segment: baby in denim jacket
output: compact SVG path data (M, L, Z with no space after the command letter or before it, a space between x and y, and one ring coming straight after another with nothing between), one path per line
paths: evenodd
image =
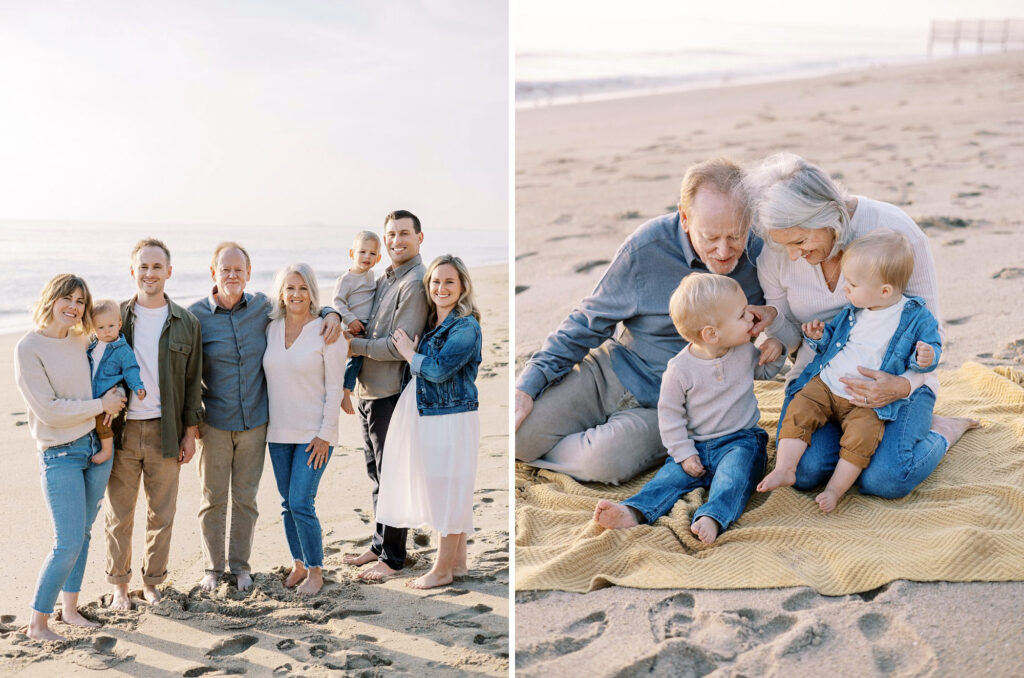
M146 389L141 379L140 368L133 351L120 332L122 326L119 306L112 300L100 300L94 306L92 316L96 334L87 351L92 373L93 397L100 397L112 387L125 383L141 400L146 398ZM100 464L109 459L113 451L113 432L109 425L109 415L101 414L96 417L96 431L101 443L101 450L91 458L92 463Z
M942 351L938 323L921 298L902 295L912 273L915 259L908 238L888 229L880 229L852 242L845 251L841 263L848 303L827 325L818 320L801 325L806 339L818 355L787 388L787 395L793 395L778 432L776 467L756 486L759 493L794 484L797 465L811 440L812 433L830 420L841 425L840 459L824 491L815 498L822 512L829 513L868 465L883 436L886 421L894 420L905 399L875 409L855 404L840 378L857 373L858 365L899 375L908 369L924 373L935 369Z

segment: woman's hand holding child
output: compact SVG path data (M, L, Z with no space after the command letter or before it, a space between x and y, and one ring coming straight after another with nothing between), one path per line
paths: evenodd
M411 363L419 338L418 334L415 338L410 339L403 329L397 328L392 336L392 341L398 351L406 361Z

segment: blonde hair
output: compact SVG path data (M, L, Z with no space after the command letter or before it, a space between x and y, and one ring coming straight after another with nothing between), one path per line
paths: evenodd
M736 162L724 157L717 157L694 165L687 169L680 186L680 208L685 213L689 213L698 190L705 185L709 185L722 194L730 197L743 213L744 230L749 222L748 198L744 182L745 172Z
M362 230L356 234L352 242L352 248L354 249L362 242L369 240L375 241L379 249L381 245L381 240L378 234L369 230Z
M93 328L92 319L92 298L86 283L81 277L71 274L59 274L50 280L41 290L39 299L35 303L33 307L33 320L38 329L44 329L52 319L52 312L56 301L71 294L76 290L81 291L85 301L83 313L80 322L81 330L86 333L92 332Z
M101 313L110 312L116 313L120 321L120 305L115 301L111 299L94 300L92 311L92 315L93 319Z
M772 247L782 247L769 237L770 231L796 227L807 229L829 229L833 232L834 242L830 257L844 249L854 238L847 207L848 193L819 167L792 153L779 153L766 158L759 168L748 173L745 183L751 199L755 231Z
M310 303L310 312L313 316L317 316L321 309L319 299L319 289L313 269L307 263L296 263L287 266L276 274L273 289L273 308L270 314L271 319L281 318L285 316L285 305L282 299L287 276L292 273L298 273L309 289Z
M472 284L467 267L461 259L451 254L446 254L438 257L431 262L423 279L423 283L427 292L428 308L427 328L433 327L437 320L437 311L436 306L430 298L429 291L430 280L433 273L439 266L447 264L453 266L458 274L462 291L452 312L455 316L473 316L479 323L481 316L475 301Z
M909 240L905 235L886 228L880 228L852 241L843 253L842 265L855 260L866 267L866 272L885 284L892 285L900 294L905 289L914 270L914 252Z
M718 308L728 295L738 292L743 293L740 285L733 279L722 275L710 273L690 273L683 278L671 297L669 303L669 313L674 325L681 336L690 342L701 341L700 333L703 328L718 321Z
M222 241L216 245L211 261L211 268L216 269L219 254L226 250L233 249L238 249L244 256L247 268L251 269L251 262L249 254L243 246L234 241Z
M171 256L168 247L161 240L154 238L145 238L138 241L133 248L131 254L131 260L134 266L136 256L143 248L150 247L155 247L161 249L165 255L167 265L171 265ZM214 260L214 265L216 260L216 254Z

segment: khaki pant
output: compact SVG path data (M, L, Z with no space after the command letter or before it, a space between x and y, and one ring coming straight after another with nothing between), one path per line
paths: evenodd
M107 553L106 570L108 583L125 584L131 581L132 533L141 477L147 507L146 548L142 568L143 583L147 585L158 585L166 578L171 536L176 507L179 477L179 465L176 457L163 457L159 418L150 420L127 420L122 441L122 448L115 451L106 493L108 505L105 522Z
M563 378L548 388L538 397L530 414L520 426L515 438L516 460L535 466L565 473L579 480L618 484L663 461L667 452L661 442L656 409L639 407L634 397L621 383L612 368L610 355L603 345L590 353Z
M199 517L205 560L205 568L208 573L221 574L225 567L225 533L229 492L231 501L231 520L227 554L227 566L232 573L251 572L249 560L258 512L256 499L265 459L267 425L244 431L227 431L202 423L200 427L200 438L197 442L198 473L202 490Z

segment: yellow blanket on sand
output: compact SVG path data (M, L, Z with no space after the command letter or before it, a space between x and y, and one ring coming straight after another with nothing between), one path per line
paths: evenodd
M599 498L621 501L637 492L655 471L620 486L578 483L565 475L518 465L516 471L516 590L558 590L582 593L610 585L650 588L734 589L809 586L826 595L841 595L870 590L897 579L920 581L995 581L1024 580L1024 373L1006 368L991 369L969 362L956 371L940 373L941 388L935 412L951 416L968 416L981 420L984 428L968 432L915 491L899 501L861 495L853 488L831 515L822 514L812 499L816 493L784 488L763 496L755 493L739 520L711 546L703 545L689 530L689 518L707 496L703 489L690 493L653 525L621 530L603 530L590 519ZM774 434L784 393L779 382L760 382L756 389L762 417L760 424L773 435L768 457L774 456Z

